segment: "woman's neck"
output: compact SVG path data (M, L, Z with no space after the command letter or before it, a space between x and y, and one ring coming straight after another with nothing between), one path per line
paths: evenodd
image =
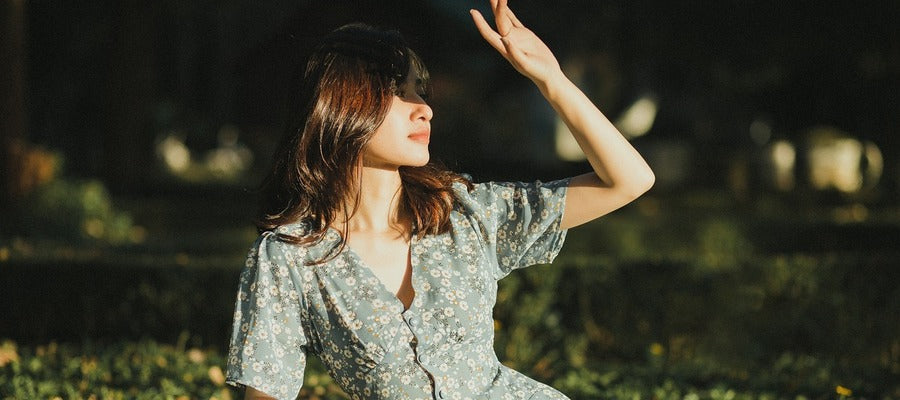
M361 166L358 191L350 191L349 206L353 204L358 193L359 202L355 212L347 222L349 231L354 232L383 233L392 232L406 233L408 228L399 212L399 207L401 196L402 181L398 169L385 169ZM339 228L343 228L343 222L339 220L334 222Z

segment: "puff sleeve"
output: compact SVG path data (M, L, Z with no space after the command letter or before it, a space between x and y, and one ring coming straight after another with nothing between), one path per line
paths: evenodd
M467 195L467 200L480 228L483 244L487 247L488 253L496 255L496 278L500 279L509 274L512 270L538 264L550 263L558 254L564 242L567 230L560 229L560 223L564 210L566 193L570 178L546 182L491 182L476 184L474 189Z
M296 399L303 382L308 341L302 322L303 308L302 279L287 244L279 241L273 232L263 232L251 248L240 276L226 370L226 383L238 387L249 386L280 399Z

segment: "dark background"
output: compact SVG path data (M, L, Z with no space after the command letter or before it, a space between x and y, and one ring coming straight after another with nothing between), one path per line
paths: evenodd
M84 2L28 1L19 10L23 19L24 112L26 140L63 153L66 175L101 178L114 192L155 189L172 183L159 169L153 146L167 132L178 132L192 151L201 152L217 147L217 133L225 124L238 128L240 141L254 151L253 173L266 168L272 144L280 134L286 96L306 49L317 37L346 22L361 21L401 30L425 60L435 77L433 154L452 168L494 178L502 168L518 179L555 171L586 170L588 165L567 165L545 150L551 116L534 89L480 39L466 12L469 7L487 8L477 2L455 1L323 2L301 1ZM883 152L887 167L881 183L896 197L900 78L900 39L896 22L900 7L895 1L857 5L849 2L711 1L662 2L661 1L608 1L516 2L512 4L522 20L548 42L564 65L580 65L588 71L581 85L612 119L643 93L654 93L660 108L652 130L635 144L673 138L695 149L690 177L677 185L726 185L724 168L737 152L754 150L748 129L754 120L765 121L774 136L801 142L804 131L815 126L831 126L854 137L874 142Z

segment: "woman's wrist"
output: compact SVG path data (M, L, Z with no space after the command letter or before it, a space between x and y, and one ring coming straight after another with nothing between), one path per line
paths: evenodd
M562 69L557 68L542 79L535 78L531 80L545 96L552 94L557 89L569 82L569 78L562 71Z
M552 104L559 100L564 93L573 89L578 90L577 86L560 70L557 70L557 72L550 74L544 80L534 80L534 82L544 97Z

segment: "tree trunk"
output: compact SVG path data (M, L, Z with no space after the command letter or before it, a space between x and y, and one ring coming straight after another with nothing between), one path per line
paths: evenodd
M23 171L23 157L27 127L27 116L25 104L25 35L24 30L25 0L3 0L0 4L0 231L8 231L11 225L10 221L17 212L15 205L20 201L27 184L24 180Z

